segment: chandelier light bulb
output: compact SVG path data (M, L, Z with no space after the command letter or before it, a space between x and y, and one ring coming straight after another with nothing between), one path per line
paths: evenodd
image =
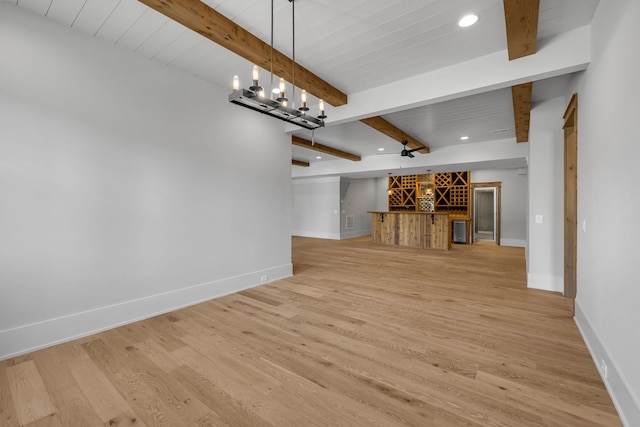
M319 114L318 118L322 119L326 118L325 111L325 107L323 99L319 99L318 107L319 109Z
M253 67L252 74L252 78L254 82L255 85L257 85L259 78L259 70L258 66L254 65Z
M307 106L307 94L306 90L302 89L301 92L301 104L300 108L298 108L299 113L303 115L307 114L306 113L309 109Z
M278 103L279 101L285 108L288 104L288 100L285 95L285 82L283 78L280 78L279 83L279 96L277 99Z
M252 72L252 85L249 89L257 94L258 94L263 91L263 89L259 84L259 69L257 65L253 65Z

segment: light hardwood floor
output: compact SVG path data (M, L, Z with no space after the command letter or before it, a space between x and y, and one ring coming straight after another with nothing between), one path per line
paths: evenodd
M294 277L9 360L0 361L0 426L61 426L128 425L141 426L481 426L615 426L621 423L572 318L570 302L554 293L526 289L524 249L483 244L455 246L448 252L371 245L369 237L340 241L293 238Z

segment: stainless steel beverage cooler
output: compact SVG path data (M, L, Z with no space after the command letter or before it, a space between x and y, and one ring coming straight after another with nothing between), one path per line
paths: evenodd
M462 220L453 220L453 243L466 243L466 221Z

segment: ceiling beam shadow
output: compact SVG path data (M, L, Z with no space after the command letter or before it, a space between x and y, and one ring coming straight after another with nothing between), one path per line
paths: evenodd
M200 0L182 0L178 1L156 0L138 0L142 3L162 14L209 39L234 53L267 70L271 70L271 46L218 12ZM295 86L300 88L334 106L339 106L347 103L347 95L299 64L295 63ZM273 73L293 84L293 60L274 48L273 53ZM247 75L251 72L249 68Z
M530 114L531 108L531 99L533 82L529 82L520 85L512 86L512 95L514 116L516 139L517 143L529 141Z
M316 142L314 143L311 141L292 135L292 144L301 147L306 148L326 154L346 159L353 161L360 161L361 157L357 155L324 145Z
M309 167L311 163L303 161L294 159L292 159L292 165L294 166L305 167Z
M537 38L539 11L539 0L503 0L506 28L509 60L513 60L536 53L537 47Z
M375 129L400 143L407 141L407 146L412 149L421 149L421 152L415 152L418 153L429 153L430 149L419 141L406 133L380 116L377 116L359 120L363 123Z

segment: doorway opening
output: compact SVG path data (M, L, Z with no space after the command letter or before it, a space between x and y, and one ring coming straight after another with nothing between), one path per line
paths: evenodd
M495 197L495 188L482 188L480 189L475 189L474 200L475 198L474 231L474 240L486 240L495 241L496 220Z
M500 192L501 182L493 183L472 183L472 230L471 234L472 242L484 241L493 242L498 245L500 244Z

